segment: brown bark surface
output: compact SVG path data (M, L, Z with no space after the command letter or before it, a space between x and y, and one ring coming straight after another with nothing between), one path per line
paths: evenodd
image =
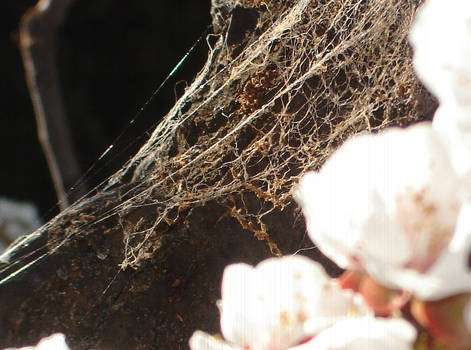
M135 157L92 195L69 208L31 236L12 248L9 262L0 266L0 347L34 344L40 337L62 331L73 349L186 349L189 336L198 328L214 334L219 332L218 298L222 271L227 264L241 261L254 264L267 257L280 254L292 254L301 248L311 246L303 222L289 191L304 170L320 166L327 156L348 136L362 130L375 131L388 126L403 125L430 117L437 105L418 82L413 72L407 40L408 26L420 1L363 2L359 1L212 1L213 34L208 37L210 50L207 63L195 81ZM339 271L313 248L305 253L323 263L332 275Z

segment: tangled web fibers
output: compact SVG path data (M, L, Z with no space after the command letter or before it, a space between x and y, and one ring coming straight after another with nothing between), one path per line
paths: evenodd
M124 232L124 260L121 267L136 267L158 249L162 233L183 220L189 209L215 201L226 209L226 215L236 219L240 226L266 242L274 255L282 253L267 228L265 217L275 210L282 210L292 202L291 190L301 174L309 169L317 169L338 146L351 135L364 130L372 132L393 125L404 125L429 117L437 105L414 76L407 36L410 25L420 0L392 0L374 1L352 0L212 0L213 34L207 37L209 51L207 63L138 153L108 182L108 188L120 188L120 202L100 217L117 217Z

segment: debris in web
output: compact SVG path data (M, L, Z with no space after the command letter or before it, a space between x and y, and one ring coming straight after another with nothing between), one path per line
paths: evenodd
M417 81L412 68L407 33L419 1L318 1L306 0L279 2L275 1L214 1L212 9L216 42L211 46L207 64L179 101L156 129L147 143L122 171L112 178L111 183L122 183L127 172L132 172L132 182L141 184L132 188L121 205L113 210L123 218L132 216L133 207L149 206L158 213L156 219L125 220L125 259L122 266L136 266L145 258L151 255L161 232L174 223L191 207L216 199L228 209L225 215L234 217L244 229L250 230L258 239L265 240L275 255L281 253L267 230L264 217L276 208L282 208L292 201L291 188L304 171L318 168L339 145L352 134L365 130L372 132L393 125L405 125L431 115L436 105ZM282 7L282 15L273 22L266 20L276 7ZM222 26L224 16L231 16L227 32ZM233 91L242 91L234 99Z

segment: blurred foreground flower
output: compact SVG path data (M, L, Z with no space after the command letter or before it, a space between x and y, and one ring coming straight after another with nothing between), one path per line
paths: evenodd
M416 337L416 330L407 322L401 319L384 319L369 317L361 317L359 318L345 319L322 331L310 340L299 345L289 348L289 350L401 350L409 350L413 349L412 345ZM192 350L232 350L285 349L278 347L261 348L243 347L229 344L221 340L200 331L195 332L190 340L190 346Z
M190 340L191 350L225 349L276 350L289 349L343 349L329 342L330 335L321 337L323 332L347 320L359 320L357 333L367 344L376 345L381 333L370 333L366 325L375 325L376 321L359 296L351 292L338 288L336 281L329 278L321 266L305 257L297 256L265 260L254 268L245 264L228 265L224 273L222 285L222 299L220 303L221 315L221 327L224 340L217 339L203 332L196 332ZM415 330L405 322L398 326L394 323L384 328L386 333L404 345L403 349L408 349L415 338ZM347 337L335 344L349 344L355 340ZM397 331L389 332L389 326Z
M409 38L414 49L414 63L417 74L428 89L438 98L440 105L447 104L453 104L471 108L471 2L467 0L427 0L418 11L410 32Z
M428 89L438 98L440 105L433 119L433 125L446 145L454 167L461 179L470 187L471 183L471 43L471 2L467 0L427 0L419 10L410 32L410 40L414 50L414 62L417 73Z
M65 337L63 334L57 333L45 338L44 338L35 346L19 348L18 350L70 350L65 341ZM14 350L16 349L11 348L9 349L4 349L7 350Z
M416 331L412 325L401 319L389 319L368 317L358 318L346 319L325 330L318 335L310 342L295 348L297 350L403 350L412 349L412 345L416 338Z
M389 129L377 135L359 135L345 142L318 173L311 172L304 176L295 191L295 197L302 207L306 218L309 235L322 252L344 269L364 268L378 283L390 288L407 290L424 299L436 299L471 290L471 275L467 265L467 255L471 246L471 218L467 203L463 205L464 189L460 186L446 151L430 123L424 123L405 129Z

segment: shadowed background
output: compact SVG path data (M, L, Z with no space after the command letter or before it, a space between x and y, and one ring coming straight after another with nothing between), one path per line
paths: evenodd
M145 141L145 131L150 129L168 111L185 87L185 81L190 82L206 60L206 45L203 41L191 55L179 71L148 106L133 126L127 127L139 109L210 23L210 1L194 1L160 2L148 0L136 2L109 0L78 0L72 9L59 35L57 58L62 88L74 144L83 174L124 130L124 135L117 142L118 156L114 153L96 165L86 178L87 186L91 188L118 169ZM0 13L0 67L2 79L0 85L1 119L0 136L0 153L3 165L0 174L0 195L18 200L31 201L39 207L40 214L45 222L57 213L56 198L45 159L36 136L36 124L29 95L26 87L23 66L18 45L18 29L21 15L37 2L32 0L16 0L3 2Z

